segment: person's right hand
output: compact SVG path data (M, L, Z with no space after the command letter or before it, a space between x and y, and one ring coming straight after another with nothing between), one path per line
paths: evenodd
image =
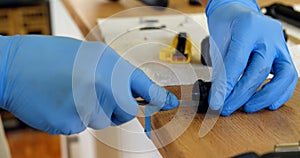
M285 42L281 24L277 21L270 18L260 13L259 8L255 0L210 0L206 10L211 40L211 55L213 71L212 87L210 93L209 101L211 109L219 109L223 107L220 115L227 116L243 106L243 110L248 113L252 113L265 108L272 110L276 110L289 99L292 95L298 80L298 75L291 58L289 51ZM275 76L261 90L257 91L266 79L271 71Z
M152 82L142 71L120 57L115 51L105 44L98 42L86 42L64 37L44 36L16 36L8 37L0 36L0 106L14 114L23 121L33 127L51 134L72 134L82 132L87 126L96 129L101 129L111 126L120 125L132 119L136 116L139 107L134 97L141 97L154 106L167 110L177 107L178 101L176 97L171 93Z

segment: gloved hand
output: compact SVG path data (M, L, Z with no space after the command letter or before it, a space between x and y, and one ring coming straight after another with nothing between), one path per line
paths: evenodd
M138 104L133 97L141 97L164 110L175 108L178 104L177 98L171 93L155 84L139 69L135 67L123 59L113 50L102 43L98 42L84 42L69 38L49 36L16 36L8 37L0 36L0 106L14 114L23 121L33 127L51 134L72 134L82 132L87 126L99 130L111 125L119 125L128 121L136 116L138 109Z
M295 88L298 79L298 75L291 59L289 51L285 42L281 24L277 21L267 17L260 13L259 7L255 0L210 0L207 6L206 11L211 39L211 54L213 70L213 75L212 80L213 84L210 93L209 102L212 109L219 109L223 106L221 115L228 116L238 109L243 106L243 110L248 113L252 113L265 108L272 110L276 110L290 98ZM271 71L274 73L272 80L261 89L257 91Z

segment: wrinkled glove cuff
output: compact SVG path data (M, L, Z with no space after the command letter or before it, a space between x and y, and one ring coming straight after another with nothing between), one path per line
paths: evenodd
M0 35L0 107L3 107L4 105L3 97L4 95L5 80L7 73L7 69L6 69L8 61L10 49L13 42L12 43L13 39L14 38L3 36Z
M209 0L209 1L206 7L206 15L207 17L217 8L223 5L229 4L232 3L239 3L245 5L245 6L254 10L258 12L260 12L260 8L257 3L256 0Z
M4 95L5 87L5 81L8 74L7 75L8 68L10 64L9 62L14 56L11 52L13 51L12 48L15 49L16 43L15 45L16 38L20 37L19 35L11 36L1 36L0 34L0 107L4 108L5 104L5 93Z

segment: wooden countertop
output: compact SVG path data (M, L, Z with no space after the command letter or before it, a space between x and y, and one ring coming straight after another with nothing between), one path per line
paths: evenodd
M186 131L172 143L164 147L159 149L160 153L165 157L186 157L190 158L197 157L204 157L217 158L228 157L250 151L254 151L260 154L272 151L275 144L280 143L296 142L300 140L300 85L298 84L292 98L282 107L276 111L271 111L265 110L252 114L247 114L241 111L236 112L229 117L220 117L215 126L205 137L199 139L198 133L201 123L205 115L197 114ZM108 17L120 11L139 6L143 6L143 4L136 0L121 0L117 3L106 0L62 0L81 30L83 34L89 39L94 40L102 40L100 33L96 34L88 35L90 30L97 25L96 20L100 18ZM169 0L169 7L187 13L197 13L205 11L203 7L195 6L189 6L188 1L174 0ZM159 112L152 117L152 128L157 129L169 122L174 116L176 110L173 111ZM277 1L275 0L268 0L270 1L259 0L259 5L264 6ZM300 0L281 1L289 5L300 3ZM179 95L178 87L167 87L172 91ZM155 138L161 139L168 135L156 135ZM157 139L153 142L160 144ZM162 13L161 10L156 12ZM187 109L187 112L192 109Z
M179 136L176 140L160 149L159 150L163 157L169 158L176 157L197 158L201 157L208 158L220 158L231 157L243 153L252 151L261 154L274 151L274 145L280 143L288 143L300 141L300 85L298 81L296 89L291 99L279 109L275 111L264 110L251 114L247 114L242 111L238 111L227 117L220 117L215 125L209 133L204 137L200 138L198 134L201 124L204 119L205 114L196 114L192 122L182 135ZM183 122L187 119L185 115L193 113L194 108L186 107L181 107L184 108L184 112L178 115L178 109L170 111L158 112L152 116L152 124L153 130L159 129L172 120L177 114L177 122ZM162 140L168 141L166 138L170 137L172 131L161 131L155 132L153 141L157 146L161 146ZM183 94L191 93L191 86L185 86L184 88L174 87L166 87L180 97L180 90L182 95Z

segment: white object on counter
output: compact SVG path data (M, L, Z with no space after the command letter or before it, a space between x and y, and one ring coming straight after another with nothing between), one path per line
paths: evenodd
M295 46L290 46L289 49L292 59L297 70L299 76L300 74L300 45L293 45Z
M197 79L210 80L212 72L210 67L202 65L200 61L201 44L202 40L208 37L208 29L205 14L177 14L175 15L133 17L114 17L103 19L98 19L98 24L106 43L118 52L121 56L129 61L135 66L140 68L153 80L158 84L162 86L183 85L192 85ZM171 45L173 38L180 32L186 32L190 37L192 45L192 60L190 64L174 64L159 60L160 50ZM163 29L145 29L141 30L141 28L154 27L158 28L163 26ZM142 21L157 21L152 23L140 22Z

